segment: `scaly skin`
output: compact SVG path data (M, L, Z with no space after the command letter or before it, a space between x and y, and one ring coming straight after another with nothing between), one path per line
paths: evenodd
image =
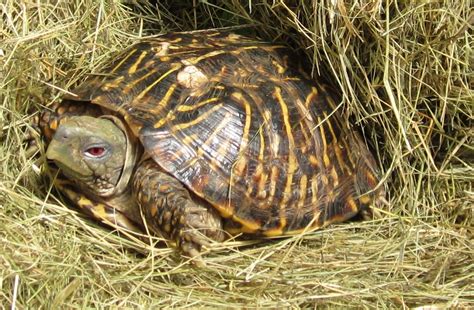
M135 173L133 183L133 194L136 198L146 221L146 224L151 231L162 234L171 240L175 241L178 247L185 253L193 257L198 256L202 246L208 245L210 240L219 241L223 241L225 236L222 226L222 219L216 210L200 199L191 196L189 192L178 180L163 172L153 160L149 159L140 164Z

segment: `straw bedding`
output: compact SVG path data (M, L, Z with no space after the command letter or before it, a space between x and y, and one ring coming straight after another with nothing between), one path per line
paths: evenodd
M363 308L450 307L469 308L474 306L474 256L473 245L474 113L472 59L474 15L469 1L341 1L335 0L275 1L100 1L84 0L62 1L7 1L0 5L0 71L0 306L22 308L145 307L158 306L198 308L281 308L350 307ZM102 66L118 51L144 37L168 32L236 26L236 31L271 41L284 42L308 58L314 77L319 75L342 91L344 115L363 135L376 155L384 176L386 202L376 206L380 217L336 225L300 236L258 242L233 240L215 246L205 257L208 267L197 269L171 249L128 238L96 224L65 204L51 187L46 177L41 155L43 150L31 157L22 143L30 130L33 117Z

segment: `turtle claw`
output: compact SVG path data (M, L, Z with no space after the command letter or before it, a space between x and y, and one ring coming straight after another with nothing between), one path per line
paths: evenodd
M39 151L40 149L38 144L37 141L33 140L31 141L25 141L27 144L25 151L25 154L26 158L31 158L35 156Z
M30 158L37 154L40 150L39 144L38 142L40 138L40 129L38 125L37 126L38 119L39 118L35 117L31 126L32 127L28 127L26 132L26 136L23 140L23 143L26 144L25 152L26 158Z
M182 209L183 214L182 219L182 226L176 228L175 233L177 236L177 243L184 253L195 259L199 258L200 262L195 264L201 267L205 265L200 257L203 248L210 248L213 241L221 241L225 239L225 235L222 229L222 220L214 209L204 207L196 204L192 201L188 201L187 207Z
M181 231L178 243L181 250L184 254L192 258L194 264L199 267L205 267L206 265L202 258L201 254L203 248L210 248L211 244L209 237L202 232L198 229L194 228L189 228Z
M184 242L190 242L194 244L198 245L198 248L205 247L209 247L210 243L206 237L206 236L201 233L196 229L188 230L183 232Z
M196 246L196 244L191 242L184 242L180 244L180 246L181 250L191 258L193 263L198 267L201 268L206 267L206 264L202 258L201 253Z

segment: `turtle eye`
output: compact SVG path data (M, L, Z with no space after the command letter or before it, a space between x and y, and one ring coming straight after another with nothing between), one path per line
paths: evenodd
M85 150L84 153L87 156L93 158L99 158L103 157L106 153L106 148L101 146L94 146Z

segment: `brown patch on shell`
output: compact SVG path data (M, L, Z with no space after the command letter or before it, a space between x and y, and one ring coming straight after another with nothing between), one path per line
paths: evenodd
M195 66L193 65L189 65L185 67L178 73L177 78L178 83L183 86L187 88L191 88L194 89L199 88L201 87L209 82L209 80L205 74L199 69Z

